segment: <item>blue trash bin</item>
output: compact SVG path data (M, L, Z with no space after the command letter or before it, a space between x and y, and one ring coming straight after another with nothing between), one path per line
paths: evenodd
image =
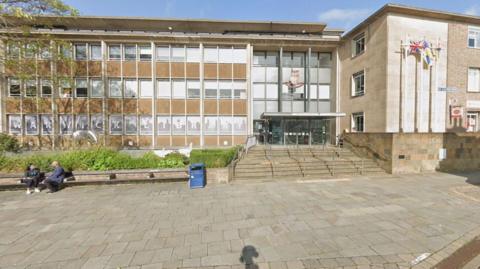
M196 164L191 164L189 167L189 185L191 189L197 188L201 188L205 187L206 183L206 173L205 164L201 163L194 163Z

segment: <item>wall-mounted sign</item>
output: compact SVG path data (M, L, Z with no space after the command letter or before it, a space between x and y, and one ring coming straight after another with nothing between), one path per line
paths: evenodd
M451 109L451 118L461 118L463 115L463 107L461 106L452 106Z
M457 92L457 88L453 87L439 87L438 90L440 92Z
M467 100L466 105L467 108L471 108L480 109L480 100Z
M293 89L301 87L305 84L303 83L305 82L301 81L300 70L298 69L292 69L291 72L290 77L288 82L284 83L284 84L288 86L288 88Z

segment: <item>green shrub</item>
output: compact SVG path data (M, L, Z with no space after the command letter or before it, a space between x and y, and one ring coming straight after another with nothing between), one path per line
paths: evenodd
M3 151L10 152L18 152L20 149L20 145L18 141L15 137L2 133L0 133L0 152L5 152Z
M226 149L212 149L196 150L192 150L190 157L190 163L204 163L207 168L216 168L225 167L232 161L235 156L237 149L236 147Z

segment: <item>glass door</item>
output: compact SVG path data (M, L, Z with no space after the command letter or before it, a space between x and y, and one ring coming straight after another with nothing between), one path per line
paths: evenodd
M284 141L285 145L308 145L310 142L310 134L308 128L308 120L288 119L284 121Z
M329 121L327 120L322 120L316 119L310 121L311 142L312 145L322 145L328 143L329 139Z

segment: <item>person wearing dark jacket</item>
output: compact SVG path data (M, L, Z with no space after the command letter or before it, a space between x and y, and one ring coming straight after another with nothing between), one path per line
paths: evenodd
M53 173L44 180L44 183L49 190L49 193L52 193L58 191L60 186L63 181L65 177L65 172L58 162L59 161L54 161L53 163L52 161L52 166L54 169Z
M31 194L33 192L40 192L40 188L39 190L38 185L40 183L41 179L41 174L40 169L36 167L32 164L30 164L25 172L25 177L24 182L27 186L27 192L26 190L27 195Z

